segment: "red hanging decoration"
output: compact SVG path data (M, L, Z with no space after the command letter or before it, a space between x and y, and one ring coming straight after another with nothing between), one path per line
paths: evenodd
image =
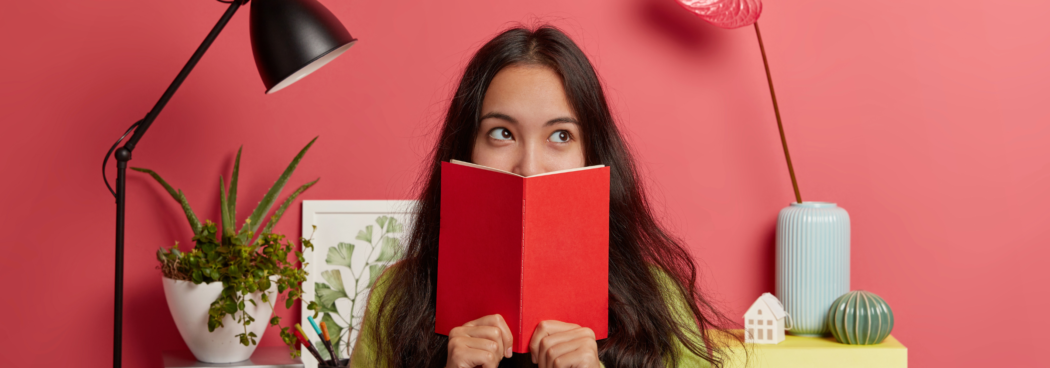
M682 6L688 10L696 14L701 18L710 23L721 28L732 29L750 25L756 22L762 12L762 5L760 0L675 0Z

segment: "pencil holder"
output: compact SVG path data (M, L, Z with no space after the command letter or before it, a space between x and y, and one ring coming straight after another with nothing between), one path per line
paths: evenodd
M349 359L340 359L336 366L329 365L328 362L318 362L318 367L321 368L343 368L348 367L349 361Z
M832 302L850 290L850 225L848 212L833 203L819 202L794 203L781 210L778 217L776 235L776 294L793 320L794 324L790 334L804 336L819 336L829 333L826 317Z

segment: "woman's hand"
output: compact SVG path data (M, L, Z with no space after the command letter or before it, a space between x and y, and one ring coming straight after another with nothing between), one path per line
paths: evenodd
M449 334L448 357L445 368L472 368L480 366L486 368L495 368L504 357L511 358L513 337L503 317L498 314L483 317L452 329Z
M533 363L537 363L540 368L596 368L600 367L595 333L590 329L578 325L550 320L539 322L531 339L530 348Z

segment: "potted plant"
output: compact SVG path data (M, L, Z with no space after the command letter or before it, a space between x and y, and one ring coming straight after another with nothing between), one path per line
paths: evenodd
M315 141L316 136L296 156L238 230L235 224L238 179L241 150L237 153L228 189L220 175L221 230L210 220L201 224L181 190L175 190L154 171L141 168L131 169L151 175L182 207L194 235L195 247L188 251L180 250L177 242L170 250L161 247L157 252L165 293L171 313L184 340L199 361L211 363L228 363L249 359L268 324L281 327L281 336L292 352L293 357L299 355L295 338L289 328L280 325L280 317L271 317L275 303L281 295L286 297L285 307L290 308L302 295L301 283L306 280L306 271L289 261L288 256L294 254L300 264L304 261L302 254L282 235L273 232L273 228L297 196L315 184L319 179L302 185L287 198L267 221L266 216L303 156ZM303 247L313 249L309 239L301 239ZM307 309L320 309L312 301Z

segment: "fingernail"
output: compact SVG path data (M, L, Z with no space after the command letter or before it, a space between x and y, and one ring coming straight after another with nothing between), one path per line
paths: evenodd
M510 358L512 357L512 348L508 347L505 352L505 357Z

